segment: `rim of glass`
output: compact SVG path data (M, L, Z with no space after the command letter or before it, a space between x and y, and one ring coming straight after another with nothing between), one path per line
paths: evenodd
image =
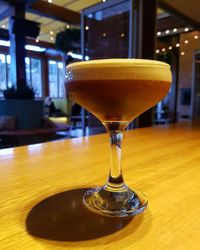
M113 58L111 59L101 59L84 61L71 63L72 64L67 65L67 68L68 70L74 68L72 69L83 67L96 67L97 65L101 66L110 67L120 66L129 67L127 66L136 67L141 67L145 66L150 68L157 67L165 68L170 69L170 65L164 62L156 60L144 59L138 59L120 58Z

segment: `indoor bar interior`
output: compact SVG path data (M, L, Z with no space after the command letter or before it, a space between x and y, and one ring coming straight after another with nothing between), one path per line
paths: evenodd
M0 249L38 249L129 249L168 250L179 249L183 250L200 249L200 117L200 1L156 0L0 0L0 225Z

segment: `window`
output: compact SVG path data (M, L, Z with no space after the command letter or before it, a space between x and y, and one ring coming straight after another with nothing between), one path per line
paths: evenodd
M1 71L0 76L0 90L6 89L6 88L11 86L10 75L10 64L11 60L10 59L10 55L2 54L0 54L0 73ZM2 92L0 92L0 96L3 97Z
M27 84L33 87L36 92L36 97L42 97L42 87L41 70L41 60L39 59L26 57L25 59L26 67L26 78Z
M64 97L64 66L62 62L55 61L51 60L50 59L48 63L49 71L49 93L50 97L53 97L58 98Z
M1 71L0 78L0 87L1 89L5 89L7 85L6 80L6 58L4 54L0 54L0 73Z

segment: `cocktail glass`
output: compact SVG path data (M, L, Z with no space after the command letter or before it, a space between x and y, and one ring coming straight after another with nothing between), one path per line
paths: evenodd
M121 162L121 146L123 131L131 121L144 111L152 107L158 102L166 96L170 88L171 82L171 73L169 65L160 61L137 59L104 59L100 60L94 60L83 62L79 62L68 65L67 70L66 90L70 97L77 103L95 115L104 125L109 135L111 148L111 164L108 179L104 186L91 189L86 192L83 198L84 203L88 208L97 213L109 216L118 217L125 217L135 215L144 211L147 206L147 199L144 194L136 190L132 190L125 184L122 173Z

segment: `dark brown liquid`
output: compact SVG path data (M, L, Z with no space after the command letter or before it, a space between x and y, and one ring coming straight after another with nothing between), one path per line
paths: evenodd
M143 80L107 80L78 80L76 81L72 80L67 83L67 90L70 97L76 102L85 108L92 113L103 122L114 121L119 121L128 122L132 120L140 114L146 110L153 106L162 99L163 99L168 92L170 87L170 83L165 81Z

